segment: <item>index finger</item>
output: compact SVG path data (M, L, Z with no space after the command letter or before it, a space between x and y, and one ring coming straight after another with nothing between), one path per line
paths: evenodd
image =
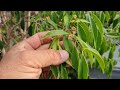
M50 37L42 40L40 39L50 31L45 31L47 32L40 32L26 39L25 42L29 44L33 49L37 49L39 47L43 44L46 44L51 42L51 38Z

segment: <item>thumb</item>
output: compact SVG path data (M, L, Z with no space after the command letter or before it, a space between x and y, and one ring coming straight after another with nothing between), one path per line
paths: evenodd
M38 60L40 65L42 68L45 67L52 65L58 65L64 62L68 59L69 55L67 51L63 50L57 50L57 51L52 49L49 49L45 50L37 50L38 55L37 53L36 55L38 56L35 56L39 58L39 60Z

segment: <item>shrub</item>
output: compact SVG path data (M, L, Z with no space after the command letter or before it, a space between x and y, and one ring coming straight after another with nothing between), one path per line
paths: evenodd
M12 19L11 18L4 23L1 29L2 30L2 34L5 38L5 39L9 41L9 44L6 43L6 45L2 44L3 41L5 44L5 40L0 42L1 50L6 47L10 46L10 42L9 40L14 37L17 37L13 40L12 41L12 45L13 45L22 40L22 39L27 37L28 33L30 37L31 36L38 32L47 31L52 31L45 35L42 39L52 36L52 41L49 47L49 48L57 50L64 49L68 51L70 56L68 60L64 63L58 66L51 66L47 68L47 75L46 77L43 71L43 73L40 77L40 78L44 78L67 79L86 79L91 78L89 74L89 69L91 68L95 68L99 70L104 74L105 73L108 77L109 79L112 74L113 69L117 62L113 59L114 52L116 47L116 39L118 40L120 36L120 27L119 23L120 19L120 12L116 11L42 11L38 12L38 11L34 12L26 11L28 12L18 11L10 12L9 13L13 14ZM64 47L61 47L59 37L63 36ZM104 53L108 51L109 51L109 53L108 57L104 57ZM8 27L12 27L13 28L11 32L11 33L6 32L9 31ZM31 12L31 17L30 15Z

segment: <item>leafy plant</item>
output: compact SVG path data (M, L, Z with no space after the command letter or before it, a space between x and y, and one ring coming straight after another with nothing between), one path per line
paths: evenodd
M113 32L110 34L110 32L106 31L106 27L111 29L117 27L114 21L110 27L108 27L110 18L111 19L110 14L117 13L115 12L107 12L109 11L102 12L104 11L99 12L87 11L88 12L78 11L68 11L70 12L64 11L63 12L57 11L52 11L48 13L46 13L49 18L48 18L44 21L46 22L45 26L51 28L51 30L49 28L45 28L51 31L44 37L45 38L52 36L53 38L53 40L51 44L50 43L50 48L57 50L62 49L64 49L68 51L70 56L68 60L63 64L59 66L51 66L51 70L55 78L67 79L72 77L69 77L70 71L74 71L74 73L76 73L74 78L82 79L86 79L90 78L89 73L89 68L99 68L102 73L106 73L108 77L110 77L112 73L113 68L116 64L117 63L113 60L113 56L115 48L116 47L108 46L112 43L108 43L107 39L106 38L108 35L112 36ZM62 36L61 35L63 36L64 46L64 48L61 48L58 37ZM102 55L107 51L109 51L110 49L109 57L105 60L103 56ZM118 16L114 16L115 20L119 18ZM54 16L54 17L52 16L53 14Z
M114 67L117 63L113 58L116 47L116 40L120 40L120 12L118 11L41 11L36 13L31 11L31 16L29 16L30 22L26 22L26 18L25 20L26 15L30 13L30 11L15 11L11 11L11 13L13 17L13 19L9 19L2 27L2 32L5 37L7 37L7 41L8 40L12 37L10 36L12 35L5 31L7 27L9 27L12 25L14 33L13 37L17 37L16 32L21 33L22 33L22 37L16 38L18 39L13 41L16 43L23 39L27 37L28 33L30 37L31 36L38 32L46 31L50 31L49 33L45 35L42 39L49 38L47 37L52 37L52 41L50 44L49 48L56 50L60 50L63 49L68 51L69 55L69 59L64 63L58 66L50 66L50 70L48 76L49 80L50 78L61 79L86 79L91 78L90 73L89 75L90 70L88 69L93 68L95 68L101 71L101 73L106 74L109 79L111 75ZM61 47L59 37L63 36L64 47ZM104 57L104 53L107 53L105 52L109 52L109 53L108 57ZM4 47L2 42L1 41L1 45L2 49ZM41 76L40 78L45 78Z

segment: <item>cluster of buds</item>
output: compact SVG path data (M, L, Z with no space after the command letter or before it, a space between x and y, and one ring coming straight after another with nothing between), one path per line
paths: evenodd
M73 34L69 34L68 37L69 40L73 40Z
M72 28L72 33L75 34L77 33L77 31L76 27L72 27L71 30Z
M77 15L73 15L73 19L76 20L77 19Z
M47 15L46 20L49 20L50 18L50 16L48 16Z
M75 23L77 19L77 15L73 15L73 20L71 20L71 23Z
M59 25L62 25L62 22L60 20Z
M63 19L60 19L59 23L60 27L63 23Z

